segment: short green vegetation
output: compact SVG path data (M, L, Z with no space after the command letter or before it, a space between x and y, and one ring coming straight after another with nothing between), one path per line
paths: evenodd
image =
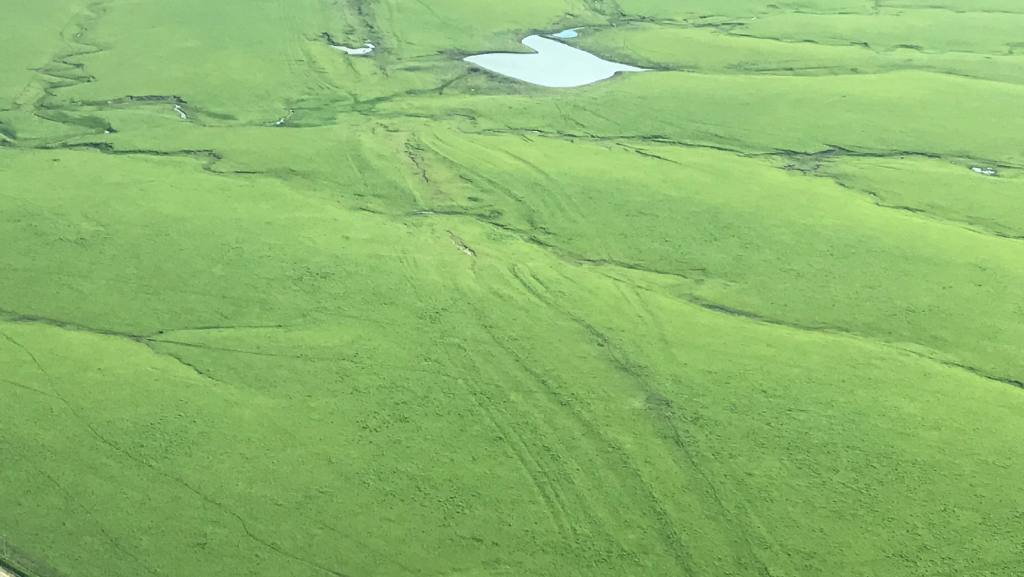
M570 576L1011 577L1024 573L1024 427L1024 38L1024 6L1012 0L761 1L579 0L488 2L385 0L37 1L9 6L0 22L0 565L37 577L175 576L232 577ZM478 52L523 51L523 36L581 27L568 43L618 62L654 69L575 89L543 89L478 70L461 59ZM332 47L366 43L375 51L352 57Z

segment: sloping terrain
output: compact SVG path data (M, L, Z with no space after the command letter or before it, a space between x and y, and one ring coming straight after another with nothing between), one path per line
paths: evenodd
M0 23L0 503L0 562L36 577L134 575L349 577L418 575L1011 577L1024 571L1022 417L1024 404L1024 192L1022 7L1009 0L758 1L579 0L470 3L397 0L40 1L9 7ZM477 52L523 51L522 36L580 27L574 46L649 70L574 89L546 89L486 73L461 60ZM331 46L367 43L374 52L354 58Z

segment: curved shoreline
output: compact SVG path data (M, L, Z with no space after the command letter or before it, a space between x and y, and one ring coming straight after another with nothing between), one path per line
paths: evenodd
M572 88L586 85L610 78L620 72L641 72L645 69L606 60L584 50L533 33L520 42L534 51L534 53L491 53L477 54L464 58L465 61L495 73L532 84L552 88Z

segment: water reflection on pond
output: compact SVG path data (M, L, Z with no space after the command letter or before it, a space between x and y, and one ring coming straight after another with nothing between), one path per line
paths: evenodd
M607 61L587 52L539 35L530 35L521 42L536 51L536 54L495 53L476 55L465 58L466 61L494 72L540 86L561 88L582 86L609 78L618 72L639 72L645 70L633 66Z

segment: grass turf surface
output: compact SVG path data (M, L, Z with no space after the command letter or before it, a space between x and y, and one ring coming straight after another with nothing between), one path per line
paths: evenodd
M35 2L0 24L0 42L13 48L0 67L0 445L0 554L41 575L675 575L1012 576L1024 569L1021 433L1024 263L1019 105L1024 92L1013 31L1023 11L1013 2L667 2L660 0L534 2L472 7L456 2L75 2ZM585 25L577 46L655 70L569 91L530 87L470 69L459 57L476 51L516 50L523 34ZM327 38L342 44L376 43L373 55L353 59L330 47Z

